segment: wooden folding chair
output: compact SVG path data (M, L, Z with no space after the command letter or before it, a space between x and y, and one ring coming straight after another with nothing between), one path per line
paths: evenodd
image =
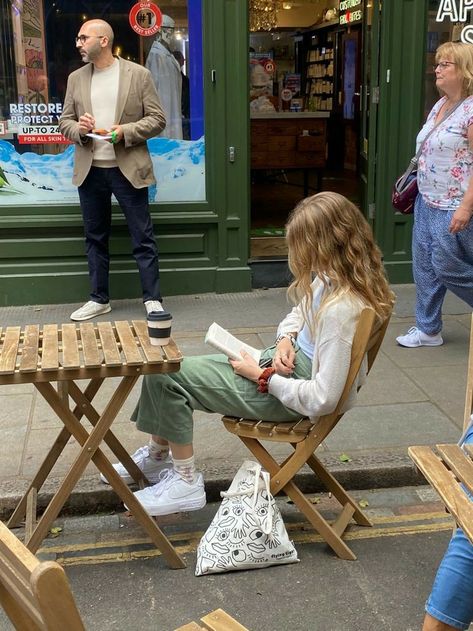
M389 318L382 322L377 319L373 310L366 307L361 313L353 341L350 367L344 389L336 408L332 413L322 416L314 423L307 418L291 423L278 423L257 421L226 416L222 419L227 430L238 436L271 475L271 491L274 495L279 492L285 492L306 517L315 529L332 548L341 559L355 560L356 556L341 538L352 517L358 525L371 526L371 522L341 485L320 460L313 453L327 437L343 416L343 408L360 369L364 357L367 353L369 372L374 361L388 326ZM294 481L294 476L307 463L326 488L341 503L342 509L334 524L330 524L304 495ZM259 441L268 441L290 444L294 450L280 465Z
M85 631L63 568L56 562L40 562L17 538L4 524L0 521L0 603L17 631L75 631Z
M434 451L430 446L409 446L408 453L411 458L430 484L438 493L448 510L473 544L473 502L465 493L465 489L473 495L473 444L465 445L463 450L458 444L437 444ZM473 314L472 314L470 330L470 338L465 401L463 423L463 432L470 424L473 411Z

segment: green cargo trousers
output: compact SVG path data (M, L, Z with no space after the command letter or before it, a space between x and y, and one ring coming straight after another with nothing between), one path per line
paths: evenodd
M224 354L191 357L183 359L180 371L174 373L147 375L143 379L140 399L132 415L138 429L175 443L184 445L193 443L193 410L206 412L276 422L286 422L298 420L302 414L286 407L276 398L270 394L258 392L256 383L234 373L233 369ZM311 379L311 360L297 347L293 379ZM262 351L262 360L274 356L275 345Z

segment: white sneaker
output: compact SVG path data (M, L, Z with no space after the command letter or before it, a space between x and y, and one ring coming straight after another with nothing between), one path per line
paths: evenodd
M103 304L92 301L89 301L81 307L75 311L70 315L70 319L74 321L82 321L90 319L99 315L105 314L111 311L110 303Z
M163 474L162 478L156 485L134 492L135 496L149 515L154 516L166 515L172 513L198 510L202 508L206 505L206 497L202 473L197 474L196 480L192 483L185 481L174 469L170 469L167 474Z
M411 348L423 346L439 346L443 344L443 339L440 333L433 335L426 334L416 327L411 327L405 335L398 336L396 339L397 343L402 346Z
M164 310L162 303L158 300L149 300L144 302L145 307L147 313L154 312L163 312Z
M159 481L161 472L172 468L172 461L170 453L165 460L158 460L150 456L149 451L149 446L147 445L138 449L131 457L138 467L148 479L150 483L154 484ZM130 475L124 466L120 462L113 465L115 470L126 484L132 484L136 482ZM105 476L101 473L100 478L103 483L108 484L109 483Z

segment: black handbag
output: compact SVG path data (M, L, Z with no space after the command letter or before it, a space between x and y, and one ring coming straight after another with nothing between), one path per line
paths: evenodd
M434 130L460 106L463 101L462 99L433 127L424 139L419 148L415 156L411 159L408 167L404 173L398 178L397 178L393 187L391 200L395 211L404 214L413 214L415 201L418 194L417 175L417 167L418 161L425 143Z

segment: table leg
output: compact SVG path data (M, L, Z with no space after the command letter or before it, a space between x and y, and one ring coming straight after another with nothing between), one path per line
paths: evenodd
M100 451L99 446L139 376L123 377L123 378L91 433L89 434L61 399L50 383L37 383L36 385L48 403L65 424L69 431L78 441L82 448L80 452L37 525L26 546L35 553L48 531L50 526L58 514L84 470L90 460L94 461L99 470L105 475L116 492L132 511L139 522L146 530L155 544L162 552L170 566L174 568L185 568L185 563L164 534L151 517L147 514L131 492L118 475L105 455Z
M128 452L116 437L110 429L104 436L104 440L119 461L126 469L131 476L138 484L142 482L149 484L147 478L132 459ZM92 399L89 399L86 392L82 392L75 382L70 382L69 393L77 405L76 409L80 409L82 414L84 414L92 425L96 426L100 416L91 403Z
M43 461L34 478L7 523L8 527L12 528L20 525L26 514L27 497L33 488L39 492L48 476L64 449L71 435L70 431L65 426L59 434L47 455ZM91 401L103 383L103 379L95 379L90 381L84 393L84 394ZM73 413L79 422L84 412L77 406ZM68 398L64 398L64 389L58 388L61 398L68 407Z

